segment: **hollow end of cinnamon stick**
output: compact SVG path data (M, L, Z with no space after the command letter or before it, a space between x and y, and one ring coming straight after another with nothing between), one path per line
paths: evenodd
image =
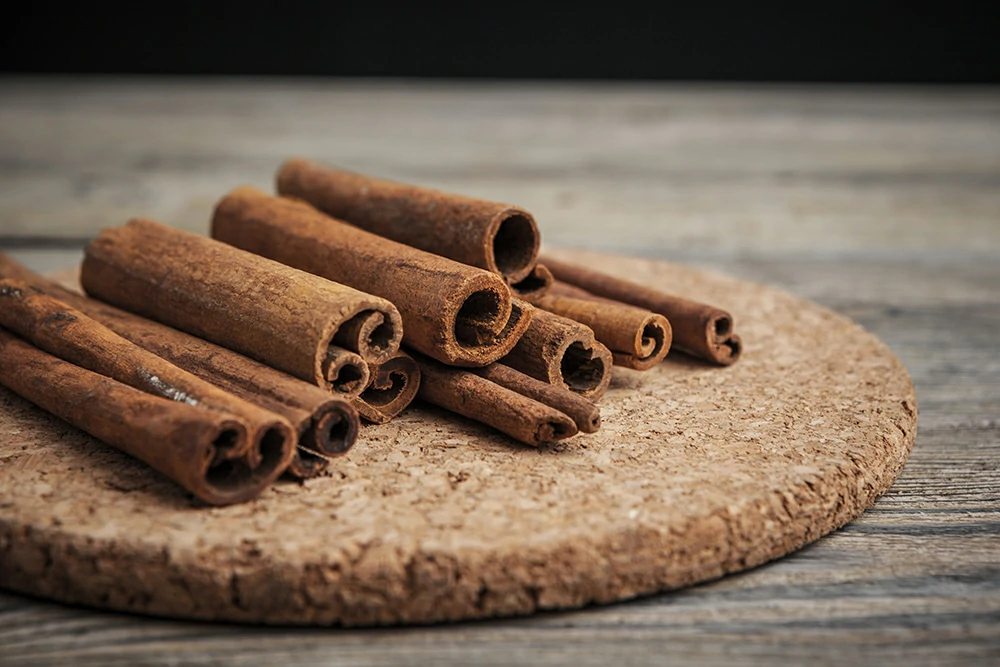
M408 355L400 351L392 359L372 369L372 376L368 386L353 402L359 414L368 421L378 424L386 423L396 416L410 404L417 394L421 381L420 366Z
M358 412L346 401L331 402L315 412L311 422L299 439L300 446L326 456L331 457L343 455L353 447L357 440L360 428Z
M545 295L549 292L554 282L554 278L552 274L544 265L536 264L532 270L525 278L520 281L510 285L512 292L521 298L530 301Z
M400 320L396 317L386 318L385 313L377 310L363 310L341 325L334 336L333 341L343 347L353 350L366 362L373 364L383 363L398 350L402 340L403 332Z
M332 344L328 347L326 357L323 362L321 370L325 383L325 388L337 394L348 397L360 394L368 383L369 379L369 366L359 354Z
M491 222L487 236L488 250L487 255L488 269L503 276L508 283L517 283L526 279L534 270L540 245L540 233L536 222L530 213L517 207L510 207L498 213Z
M589 327L568 318L537 308L530 326L512 350L501 362L530 376L573 391L593 401L598 400L607 390L610 384L613 361L612 355L608 348L596 340L593 332Z
M424 352L448 364L460 366L483 366L493 362L510 352L530 325L534 310L530 304L510 298L509 291L502 283L486 283L484 289L473 290L461 304L454 316L453 325L454 344L447 340L440 348Z

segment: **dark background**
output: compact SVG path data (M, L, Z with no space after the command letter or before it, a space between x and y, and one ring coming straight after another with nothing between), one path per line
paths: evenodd
M421 3L269 2L250 0L243 2L186 1L113 5L98 3L32 3L5 17L2 70L9 73L69 73L353 76L875 82L1000 82L1000 31L989 2L924 7L914 2L909 8L868 3L862 6L808 3L796 9L777 9L754 2L702 3L604 3L592 6L569 3L508 4L482 1L451 12Z

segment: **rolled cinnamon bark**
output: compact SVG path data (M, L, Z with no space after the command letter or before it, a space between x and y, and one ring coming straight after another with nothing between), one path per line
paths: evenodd
M422 379L418 397L430 403L488 425L525 444L535 446L564 439L578 433L577 427L571 418L559 411L480 376L474 372L444 365L425 356L414 353L414 358L420 368Z
M582 433L593 433L600 429L601 419L599 407L576 393L533 378L503 364L496 363L472 371L481 377L533 400L555 409L571 418Z
M511 350L530 322L531 306L522 302L513 305L508 286L496 275L377 236L328 216L302 202L272 196L246 186L229 193L216 207L212 223L212 236L235 246L387 299L398 306L403 318L407 345L448 364L463 366L481 366L491 363Z
M733 330L733 318L728 312L706 304L666 294L651 288L590 269L546 257L544 261L556 279L582 289L594 296L610 299L649 310L664 316L670 322L673 333L673 348L720 365L729 365L738 360L742 351L741 339Z
M301 199L329 215L386 238L501 275L509 283L520 282L532 272L538 252L540 237L536 223L530 213L517 207L374 178L299 159L292 159L282 165L277 174L277 189L280 194Z
M237 420L246 431L235 438L230 447L216 449L216 465L224 460L238 461L252 470L264 464L264 455L278 458L268 462L274 479L288 466L294 456L295 438L291 425L283 418L240 399L133 344L79 311L21 281L0 279L0 325L38 348L63 360L153 395L224 413Z
M525 278L519 282L511 285L512 292L521 298L530 301L535 298L541 297L547 294L550 290L554 282L554 278L551 272L543 264L536 264L531 273Z
M278 448L265 447L261 464L251 468L244 459L221 458L218 452L230 450L240 436L241 424L232 415L149 394L51 355L0 328L0 384L70 424L143 461L175 481L203 501L218 505L242 502L253 498L281 472L283 452Z
M327 458L345 453L355 444L359 431L358 411L346 400L332 396L326 391L240 354L201 339L70 291L55 282L37 275L0 252L0 278L16 278L56 297L96 320L122 337L202 379L236 396L287 419L297 430L299 447L287 472L298 477L313 477L327 467Z
M592 401L598 400L607 390L611 380L613 358L610 351L595 339L593 331L585 325L544 310L536 309L528 329L511 352L499 361L532 377L575 392Z
M382 424L389 421L409 405L415 397L421 382L420 370L414 359L400 350L394 357L379 365L370 368L371 374L370 382L363 392L352 401L362 418L377 424Z
M567 291L560 289L564 282L553 287L550 294L532 299L533 305L581 323L592 329L597 340L610 349L615 365L638 370L646 370L661 362L667 354L671 345L672 333L670 324L665 317L648 310L612 301L600 301L566 295Z
M80 280L86 292L104 301L222 345L325 388L331 385L328 375L334 367L342 372L343 365L331 364L330 359L345 356L342 348L358 354L367 363L381 363L398 349L403 329L397 309L385 300L200 236L173 229L152 221L138 219L120 228L106 229L86 247ZM354 361L359 377L364 372Z

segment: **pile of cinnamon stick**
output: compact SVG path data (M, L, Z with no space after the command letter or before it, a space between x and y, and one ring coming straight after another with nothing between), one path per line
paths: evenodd
M582 267L539 256L540 234L532 214L520 208L367 177L296 159L280 166L275 196L245 186L228 193L215 207L209 239L140 218L104 231L87 246L80 276L86 297L39 276L0 253L0 383L55 415L153 466L208 504L248 501L284 472L301 479L317 475L355 444L363 420L384 424L417 398L493 427L522 443L535 446L598 430L602 418L596 403L608 389L613 366L644 372L661 362L672 347L714 364L729 365L741 355L729 313Z

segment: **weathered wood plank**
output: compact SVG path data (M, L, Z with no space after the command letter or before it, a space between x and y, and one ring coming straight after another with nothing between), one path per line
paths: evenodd
M16 81L0 82L0 236L91 236L100 228L142 214L193 230L205 230L212 206L222 192L243 182L269 188L277 165L289 155L302 154L360 170L517 203L535 212L553 244L596 246L599 228L616 228L615 239L603 249L770 251L963 251L983 255L1000 250L1000 94L992 90L935 92L922 89L806 89L674 88L659 86L499 86L346 84L265 84L243 81L135 85L127 82L45 84Z

